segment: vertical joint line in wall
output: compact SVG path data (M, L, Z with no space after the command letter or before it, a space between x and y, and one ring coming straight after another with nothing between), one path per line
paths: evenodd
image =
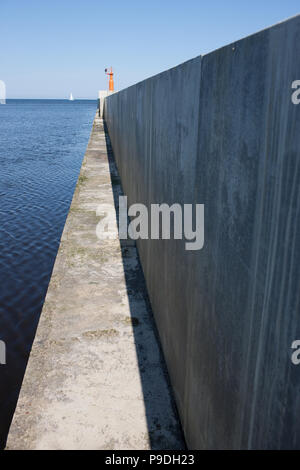
M200 125L201 105L202 71L202 60L203 56L200 56L200 75L199 86L198 109L197 119L198 125L197 125L196 148L197 153L195 165L195 169L197 169L197 164L198 152L200 140ZM186 384L188 381L189 368L187 366L185 369L184 386L184 390L183 403L185 403L188 398L186 395L186 388L187 390ZM188 337L191 338L192 336L191 330L194 328L190 321L187 327L188 329ZM188 421L188 416L183 416L183 420L182 425L185 432L186 430L186 424ZM189 354L189 349L191 342L186 342L186 357L190 357ZM193 198L196 202L196 183L194 187L194 193ZM185 409L189 409L186 406ZM188 414L187 412L184 414Z

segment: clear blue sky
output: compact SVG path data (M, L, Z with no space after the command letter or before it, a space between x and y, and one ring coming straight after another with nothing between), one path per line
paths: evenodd
M299 13L300 9L299 0L188 0L182 1L172 0L0 0L0 78L6 82L8 98L66 98L72 90L75 98L96 98L98 89L107 89L107 83L104 68L112 65L116 71L115 82L116 88L121 89L196 56L210 51Z

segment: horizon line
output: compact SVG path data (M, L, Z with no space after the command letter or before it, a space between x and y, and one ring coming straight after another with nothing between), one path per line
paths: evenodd
M29 97L23 98L8 98L7 96L6 100L64 100L69 101L69 98L27 98ZM80 98L74 98L74 101L84 100L88 100L97 101L97 98L82 98L78 97Z

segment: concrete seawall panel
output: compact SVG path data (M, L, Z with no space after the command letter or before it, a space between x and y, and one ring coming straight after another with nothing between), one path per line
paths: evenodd
M300 448L300 403L299 398L300 370L291 363L291 343L300 337L299 305L300 253L300 107L291 102L291 83L300 77L300 15L287 21L204 56L194 59L107 98L105 104L105 116L124 190L130 204L138 202L149 206L154 203L192 203L205 204L205 246L200 252L185 251L185 240L138 240L138 248L154 313L169 371L187 442L190 448L209 449L276 448Z

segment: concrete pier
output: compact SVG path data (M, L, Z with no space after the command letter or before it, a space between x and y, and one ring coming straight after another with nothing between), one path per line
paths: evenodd
M104 112L122 184L128 198L128 204L143 203L149 209L152 204L205 204L205 247L196 253L185 250L185 240L139 239L137 244L151 302L162 344L188 447L192 449L300 449L300 369L291 360L293 341L300 339L300 294L300 106L292 102L293 82L300 79L300 14L294 18L161 73L106 98Z
M135 245L131 242L120 243L119 238L99 240L96 235L96 226L100 219L95 212L100 204L109 204L117 235L117 224L115 204L121 191L120 182L110 149L109 141L104 129L102 119L96 116L77 186L65 227L43 310L30 357L17 407L8 438L7 449L180 449L184 447L181 431L154 325Z

